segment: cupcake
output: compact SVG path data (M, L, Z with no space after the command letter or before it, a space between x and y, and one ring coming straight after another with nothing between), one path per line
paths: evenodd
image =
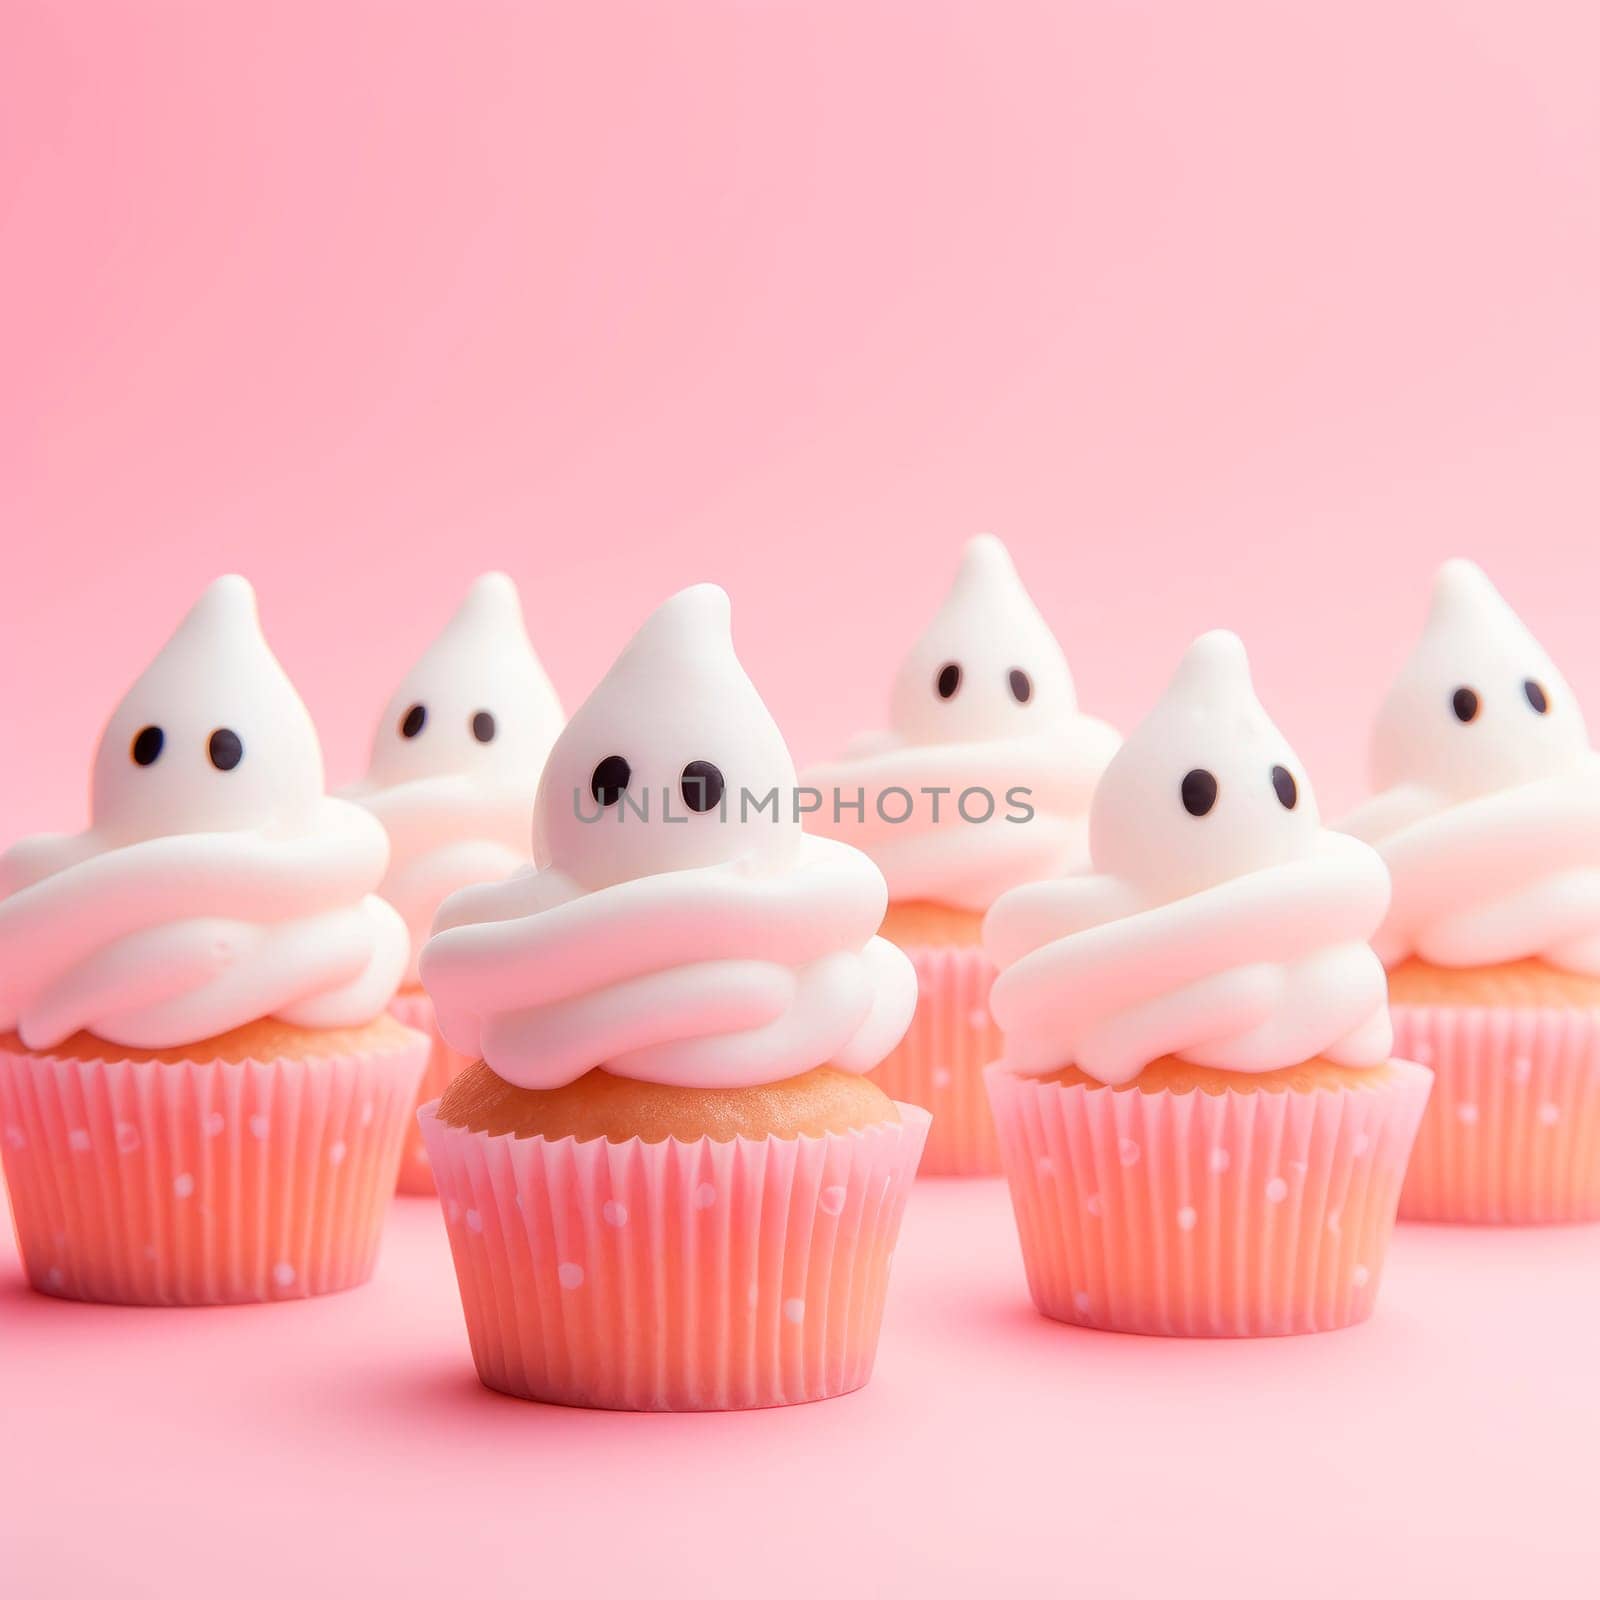
M388 833L391 863L378 892L403 916L410 934L410 953L393 1013L432 1041L420 1098L433 1100L467 1063L437 1033L432 1006L418 978L418 957L441 901L460 887L505 877L531 859L530 813L543 764L563 720L558 698L529 641L516 588L508 576L492 572L477 579L454 617L403 680L378 723L366 778L346 793L376 816ZM419 1127L409 1127L399 1173L400 1191L427 1195L434 1190Z
M882 876L859 851L802 833L785 742L733 653L727 596L709 584L683 591L650 618L553 746L533 812L535 868L447 899L420 965L448 1043L474 1061L421 1116L459 1279L474 1361L485 1385L521 1397L592 1407L663 1410L749 1408L817 1399L857 1388L870 1374L895 1238L929 1119L922 1109L897 1105L864 1076L901 1038L915 1005L915 977L905 956L875 934L888 898Z
M1400 1201L1402 1217L1484 1223L1540 1223L1600 1219L1600 772L1577 701L1559 671L1478 567L1454 560L1440 569L1425 630L1379 712L1371 751L1376 794L1342 825L1381 851L1393 880L1393 900L1375 944L1388 968L1391 1005L1400 1051L1433 1067L1437 1083Z
M1086 861L1087 813L1093 785L1119 743L1111 727L1078 711L1073 681L1062 651L1022 585L1001 541L985 534L969 542L953 587L936 617L901 666L893 688L890 731L859 736L840 759L807 772L810 831L852 843L870 854L887 879L891 906L882 933L906 951L917 971L920 1001L907 1037L874 1074L888 1094L929 1108L935 1115L922 1170L932 1175L998 1172L999 1153L983 1085L983 1069L1000 1051L987 1000L995 970L980 946L983 915L1002 893L1020 884L1072 870Z
M299 1297L351 1287L369 1278L427 1043L387 1013L406 962L406 929L398 914L375 894L389 855L382 827L362 809L325 795L320 747L308 714L262 637L250 585L228 576L210 587L111 716L95 757L89 831L24 839L0 859L0 1145L23 1262L33 1287L66 1298L140 1304L213 1304Z
M1388 905L1388 877L1375 851L1323 827L1300 764L1256 700L1240 640L1219 631L1192 645L1160 703L1111 761L1094 795L1090 820L1091 872L1018 888L1000 899L986 917L985 944L1000 970L991 995L1005 1050L987 1077L1033 1298L1045 1315L1086 1326L1158 1335L1247 1336L1329 1330L1363 1319L1372 1309L1407 1158L1429 1089L1429 1072L1392 1056L1383 967L1368 943Z

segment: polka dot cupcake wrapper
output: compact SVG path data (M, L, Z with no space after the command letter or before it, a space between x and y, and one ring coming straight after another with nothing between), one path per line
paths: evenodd
M0 1052L0 1147L22 1256L31 1285L52 1295L92 1301L153 1305L210 1305L298 1298L354 1287L370 1278L427 1047L419 1037L403 1047L358 1057L199 1063L64 1059L42 1054Z
M430 1041L430 1049L415 1107L438 1098L456 1075L472 1064L472 1059L451 1049L438 1032L433 1001L424 993L408 993L397 996L389 1010L399 1021L426 1035ZM433 1195L435 1186L420 1126L411 1116L407 1121L397 1183L398 1192L411 1195Z
M1405 1219L1495 1224L1562 1223L1600 1219L1600 1013L1577 1008L1453 1007L1399 1005L1392 1008L1397 1050L1432 1067L1437 1079L1401 1196L1400 1215Z
M1083 1326L1146 1334L1247 1337L1330 1330L1364 1320L1373 1309L1406 1164L1429 1091L1430 1073L1410 1063L1394 1062L1386 1085L1351 1091L1174 1093L1045 1084L993 1066L987 1078L1033 1300L1046 1316Z
M996 970L980 949L928 947L907 949L918 976L919 994L913 1021L900 1045L870 1075L892 1098L921 1106L932 1112L933 1122L920 1170L924 1176L993 1174L1001 1171L1000 1156L984 1082L984 1068L1001 1053L1001 1037L989 1012L988 995Z
M484 1385L518 1397L586 1407L679 1411L753 1408L805 1402L845 1393L864 1385L872 1369L894 1245L929 1123L924 1110L902 1105L901 1123L817 1138L615 1144L476 1134L444 1126L429 1105L419 1114L444 1210L474 1360Z

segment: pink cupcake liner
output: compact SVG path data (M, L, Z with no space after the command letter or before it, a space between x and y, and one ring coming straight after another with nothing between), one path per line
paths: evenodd
M429 1101L439 1098L452 1079L473 1062L473 1058L453 1050L438 1032L433 1001L423 991L399 994L388 1009L398 1020L428 1037L430 1048L414 1110ZM413 1116L407 1120L397 1182L397 1192L414 1195L432 1195L436 1189L420 1126Z
M145 1305L210 1305L298 1298L354 1287L370 1278L427 1044L414 1036L397 1047L356 1056L237 1062L88 1061L0 1050L0 1144L21 1254L32 1287L64 1298Z
M464 1132L439 1122L434 1104L419 1112L444 1210L474 1359L484 1385L520 1397L583 1407L682 1411L756 1408L816 1400L858 1389L871 1373L896 1237L929 1122L925 1111L903 1105L900 1123L822 1137L610 1143Z
M1000 1152L984 1083L984 1069L1001 1054L1002 1039L989 1011L988 995L997 971L981 950L961 947L915 947L906 950L916 970L919 986L917 1008L904 1040L870 1075L893 1099L923 1106L934 1116L920 1171L924 1176L994 1174L1001 1170Z
M1386 1084L1351 1091L1179 1093L1046 1084L994 1066L987 1078L1018 1225L1028 1285L1037 1308L1051 1318L1088 1327L1160 1335L1249 1337L1329 1330L1359 1322L1373 1309L1406 1163L1428 1094L1431 1075L1423 1067L1396 1061Z
M1600 1219L1600 1012L1578 1008L1394 1005L1396 1049L1432 1067L1437 1080L1401 1195L1400 1216L1405 1219L1496 1224L1562 1223Z

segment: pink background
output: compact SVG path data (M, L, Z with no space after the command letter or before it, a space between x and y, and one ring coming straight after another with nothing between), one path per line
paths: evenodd
M1483 559L1591 704L1600 707L1600 548L1600 17L1592 5L1470 0L1351 3L727 3L416 6L387 0L125 5L9 0L0 59L0 524L7 542L0 704L8 759L0 831L74 824L92 742L115 699L207 577L237 567L258 583L269 634L321 723L334 779L354 776L391 683L477 571L498 563L520 579L536 640L569 706L580 700L636 621L670 590L709 577L729 587L743 655L803 761L884 718L889 671L947 583L960 540L985 527L1004 536L1072 659L1085 705L1125 725L1143 710L1194 632L1231 624L1247 637L1262 691L1332 809L1357 795L1367 720L1420 617L1430 569L1452 552Z
M323 728L333 778L353 777L389 687L476 571L499 564L519 578L540 651L572 706L653 602L702 577L730 588L743 656L803 760L884 716L889 673L976 529L1000 532L1067 646L1086 706L1125 725L1147 705L1191 634L1224 623L1246 635L1263 694L1334 809L1357 795L1367 718L1420 617L1427 574L1448 553L1481 558L1599 714L1600 14L1587 3L866 3L486 5L7 2L0 32L0 610L0 834L76 825L100 721L207 577L234 567L258 583L269 633ZM893 1572L961 1587L996 1559L1130 1593L1162 1573L1299 1594L1457 1577L1462 1595L1536 1568L1547 1592L1593 1592L1595 1236L1403 1233L1378 1323L1347 1336L1246 1349L1151 1345L1065 1333L1026 1313L999 1191L920 1190L879 1381L859 1399L783 1417L661 1422L549 1413L493 1401L472 1385L435 1215L405 1208L378 1286L324 1305L189 1318L87 1310L36 1301L0 1255L0 1505L37 1581L159 1570L307 1587L361 1559L473 1594L472 1574L637 1573L653 1558L614 1531L705 1549L749 1579Z

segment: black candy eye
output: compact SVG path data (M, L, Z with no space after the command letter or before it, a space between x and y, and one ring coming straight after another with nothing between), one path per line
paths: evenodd
M1455 716L1463 723L1471 723L1477 716L1480 709L1480 699L1475 691L1467 687L1459 687L1454 692L1451 703Z
M405 714L400 726L401 735L407 739L413 739L420 734L426 724L427 714L424 704L418 703L412 705Z
M1283 766L1275 765L1271 772L1273 786L1280 803L1287 809L1293 809L1297 802L1298 794L1296 781L1291 773Z
M242 741L234 730L224 727L216 730L212 733L208 742L208 753L211 763L220 771L232 771L241 762L244 751Z
M492 713L480 709L472 718L471 727L474 738L481 743L489 743L494 739L497 731L495 718Z
M1029 675L1020 669L1012 669L1009 674L1009 684L1012 695L1019 704L1026 704L1031 699L1033 688Z
M631 778L631 768L625 758L612 754L597 764L591 776L591 791L595 799L604 807L615 804L626 789Z
M708 812L717 807L722 799L725 787L723 775L718 767L708 761L696 760L687 764L681 775L680 786L685 803L696 812Z
M1523 691L1528 703L1537 714L1544 715L1549 711L1549 701L1545 689L1538 681L1529 679L1524 682Z
M953 698L960 688L962 677L962 669L958 663L950 662L941 667L936 679L936 690L940 698L946 700Z
M1185 809L1192 815L1198 817L1206 815L1214 806L1218 793L1218 784L1214 774L1204 769L1191 769L1182 780L1181 793Z
M149 725L139 731L132 742L131 755L134 762L142 767L146 767L154 763L160 755L164 746L164 732L159 726Z

